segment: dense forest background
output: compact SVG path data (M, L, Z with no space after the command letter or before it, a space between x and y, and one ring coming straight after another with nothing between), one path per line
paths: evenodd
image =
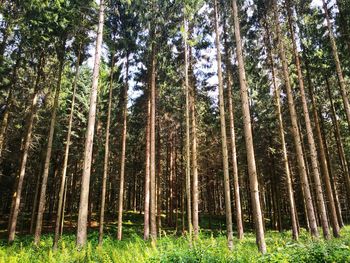
M116 228L116 238L121 241L130 213L142 215L142 236L155 242L164 230L186 235L195 241L202 229L219 229L226 232L228 248L234 247L233 236L242 239L246 231L255 233L259 252L266 253L265 232L269 229L281 231L292 230L292 239L297 240L302 227L313 237L336 238L340 236L340 229L350 221L350 178L349 167L350 145L350 107L348 95L350 70L350 2L346 0L320 1L277 0L231 1L212 0L156 1L123 0L117 1L70 0L40 1L36 0L10 1L0 1L0 236L13 243L17 234L32 234L36 245L40 244L41 233L55 233L53 243L56 248L62 232L76 233L77 246L84 246L87 240L87 229L99 228L99 243L102 244L104 227Z

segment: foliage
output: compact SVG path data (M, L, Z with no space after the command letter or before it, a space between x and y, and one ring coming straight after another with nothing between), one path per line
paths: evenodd
M118 241L114 238L115 234L113 230L106 236L102 247L98 247L98 235L96 231L89 233L89 244L84 248L78 251L75 245L75 236L67 234L62 237L57 252L51 249L53 236L49 235L44 235L39 248L32 246L32 236L21 237L11 246L7 246L5 241L0 242L0 262L68 262L165 262L271 262L350 262L350 227L346 226L342 231L342 237L328 241L311 239L306 231L303 229L299 241L292 241L290 232L279 233L270 231L266 236L268 248L268 253L262 256L256 249L254 233L247 233L242 241L234 240L235 247L232 252L227 249L225 233L215 235L211 232L202 231L199 239L191 247L186 236L178 237L172 234L164 234L157 242L156 247L152 247L150 243L143 240L135 232L135 227L127 228L123 241Z

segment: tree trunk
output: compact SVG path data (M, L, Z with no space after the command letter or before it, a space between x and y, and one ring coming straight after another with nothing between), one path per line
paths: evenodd
M231 59L231 54L230 54L226 37L225 37L224 41L225 55L226 73L227 97L228 104L230 133L231 145L232 170L233 174L234 192L234 198L236 213L237 235L238 239L242 239L244 235L244 229L243 225L240 192L239 180L237 159L236 142L236 138L234 120L234 111L232 93L232 66L230 61Z
M189 89L190 89L189 95L190 95L189 99L190 109L191 134L192 150L191 154L192 174L192 211L193 235L194 239L198 239L199 229L198 203L199 190L198 189L198 173L197 150L197 129L196 118L195 95L195 81L191 81ZM193 72L191 51L189 51L189 70L192 77L194 77Z
M55 94L54 101L51 118L50 127L48 140L46 154L42 179L38 210L34 239L34 243L37 247L39 244L41 235L42 227L43 216L45 211L46 196L47 182L49 174L52 149L55 129L56 122L57 110L59 106L59 98L61 86L62 73L64 68L64 58L63 55L60 59L58 78Z
M274 91L276 111L276 115L278 120L279 128L279 134L281 142L284 169L286 180L290 210L291 219L292 227L292 235L294 240L298 240L299 233L297 223L297 215L294 196L292 180L291 179L291 174L289 166L289 161L286 144L282 113L280 99L280 89L277 83L276 78L276 73L271 47L271 41L269 28L267 25L265 28L267 36L268 54L268 58L270 62Z
M347 91L348 87L347 86L344 78L340 60L339 57L336 43L332 27L329 16L328 11L327 5L325 0L322 0L324 12L325 12L325 16L330 40L332 51L333 56L336 67L336 72L339 80L340 88L347 120L350 129L350 106Z
M149 239L150 225L149 219L150 213L150 160L150 112L151 108L150 99L150 93L148 94L147 103L147 114L146 135L146 151L145 172L145 188L144 193L145 191L144 202L144 239L147 240Z
M288 102L288 106L292 125L291 130L294 142L296 153L297 162L302 185L307 213L308 221L310 225L311 234L316 237L319 235L317 227L315 214L312 199L306 168L303 152L301 138L298 126L298 122L292 90L290 80L287 58L286 58L283 41L280 28L276 0L274 0L273 4L274 18L278 43L279 54L282 62L283 73L286 89Z
M156 105L156 47L154 42L152 42L151 59L151 70L150 75L151 79L150 84L150 140L150 234L154 245L157 237L156 218L156 173L155 146L155 127ZM153 31L153 36L152 41L155 35Z
M239 72L239 77L241 93L242 111L244 123L244 131L248 165L248 169L253 212L254 219L256 231L256 235L259 251L264 254L266 251L266 246L264 234L264 226L259 196L258 181L257 176L255 159L254 152L254 148L251 123L249 104L248 89L246 78L244 62L243 57L242 42L240 34L240 29L237 2L236 0L232 0L232 9L234 24L234 30L236 42L237 56Z
M307 139L309 147L309 151L311 162L311 166L314 184L316 195L318 210L321 221L323 231L323 235L325 239L330 239L329 227L326 209L323 193L322 185L320 177L317 152L309 113L304 86L304 82L299 55L295 39L294 25L293 24L291 14L291 8L287 2L288 20L292 43L294 56L298 79L299 84L302 107L305 123ZM337 222L333 222L336 233L340 230Z
M103 176L102 181L101 204L100 211L99 234L99 245L101 246L103 242L103 238L104 218L105 211L106 189L108 175L109 163L109 150L110 132L111 114L112 106L113 90L113 86L114 64L114 54L112 54L111 57L110 81L109 88L108 110L107 115L106 133L105 138L105 144L104 161Z
M11 212L9 222L9 227L8 231L9 235L8 238L8 242L11 243L14 241L17 221L19 211L21 196L23 185L24 178L26 170L26 165L28 157L29 149L31 142L32 132L38 99L38 95L39 85L43 72L42 68L44 67L44 55L42 52L39 62L35 84L34 91L32 97L27 124L26 134L25 134L22 152L19 171L17 181L16 189L13 195L13 199L11 207Z
M336 117L336 113L330 88L329 83L327 77L326 80L326 86L331 106L331 117L333 125L334 131L334 135L336 142L338 150L339 157L341 164L343 172L343 175L346 187L347 193L347 198L349 203L350 199L350 181L348 164L347 162L344 148L340 132L340 128Z
M318 116L315 95L314 97L312 82L310 75L309 66L307 56L305 60L306 71L309 89L309 94L311 99L313 114L315 129L318 141L319 154L320 160L321 170L324 178L324 182L326 189L326 194L328 201L329 214L332 227L333 235L335 237L339 237L340 235L339 233L340 229L338 221L335 203L335 198L334 200L332 189L330 176L330 172L328 168L326 154L322 135Z
M127 128L127 112L128 94L128 90L129 68L129 55L127 52L126 63L126 77L124 89L123 100L123 120L122 141L121 159L120 178L119 198L118 219L118 225L117 236L118 240L121 240L122 236L122 221L123 205L124 185L125 163L126 144Z
M220 37L218 17L218 7L217 0L214 0L215 37L215 41L217 56L218 78L219 99L220 121L221 132L222 150L223 165L224 179L225 203L226 217L226 223L227 233L228 247L231 251L233 248L233 241L232 218L230 188L229 168L228 161L227 139L226 130L225 114L224 101L224 93L223 86L221 58L220 43Z
M186 185L187 207L187 216L188 230L191 241L192 237L192 221L191 188L191 163L190 154L191 156L190 149L190 112L189 99L190 101L189 94L189 81L188 70L189 66L188 57L188 46L187 42L188 34L188 23L185 17L184 20L184 26L185 30L184 37L185 69L185 85L186 107L185 115L186 121L186 155L185 159L186 167Z
M76 95L77 86L77 82L79 77L80 59L81 47L79 47L78 56L77 56L75 76L73 86L73 91L70 112L66 142L65 149L63 165L62 169L61 182L60 187L58 204L57 211L55 226L55 234L54 238L53 249L57 249L58 241L60 237L60 226L63 219L63 215L62 214L64 210L63 202L65 191L64 191L66 183L66 176L68 163L70 146L71 142L71 133L72 129L74 112Z
M93 72L93 76L90 99L90 104L88 122L85 138L84 161L83 167L83 171L81 183L81 191L80 198L78 219L77 234L77 246L81 247L85 245L87 237L87 221L90 178L91 172L92 154L94 134L96 114L97 98L99 76L99 72L100 64L102 43L103 37L104 15L104 0L100 0L99 19L98 30L97 35L94 67Z

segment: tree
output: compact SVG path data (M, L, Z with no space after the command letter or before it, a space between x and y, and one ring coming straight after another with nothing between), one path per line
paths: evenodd
M100 64L102 43L104 20L104 0L100 0L99 16L99 20L97 34L95 54L95 58L92 83L90 99L90 107L89 112L88 123L85 140L84 159L83 173L82 177L78 219L77 236L77 245L81 247L85 245L87 237L87 221L88 205L89 189L91 169L91 163L94 133L95 120L96 118L97 92L99 77L99 70Z
M264 235L264 231L261 208L259 195L258 182L256 171L256 165L255 161L253 139L251 127L251 122L249 104L248 87L247 87L243 56L242 43L240 33L239 18L238 13L237 2L236 0L232 0L232 11L234 23L234 30L236 42L236 50L238 63L241 100L242 110L243 116L245 141L247 154L248 167L250 186L254 220L255 224L258 247L261 253L266 253L266 247Z

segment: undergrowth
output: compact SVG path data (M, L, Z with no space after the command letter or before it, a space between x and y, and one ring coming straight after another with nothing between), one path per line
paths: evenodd
M227 250L225 233L214 235L208 231L202 231L198 240L191 245L187 237L164 234L158 240L156 246L152 246L150 242L144 241L139 234L129 229L123 241L117 241L113 232L105 235L103 246L98 247L98 231L90 232L88 239L88 244L82 249L78 250L75 245L75 238L73 234L63 236L56 251L52 250L53 235L43 235L39 248L35 247L31 236L18 237L16 242L9 247L4 240L0 241L0 263L7 263L21 262L25 263L44 262L119 262L123 263L152 262L247 262L344 262L350 262L350 225L342 229L341 238L326 241L321 238L317 240L312 240L306 231L302 231L299 241L292 241L290 232L279 233L270 231L266 235L266 241L269 253L262 255L258 252L255 242L255 236L251 233L246 233L244 239L239 241L235 238L233 251Z

